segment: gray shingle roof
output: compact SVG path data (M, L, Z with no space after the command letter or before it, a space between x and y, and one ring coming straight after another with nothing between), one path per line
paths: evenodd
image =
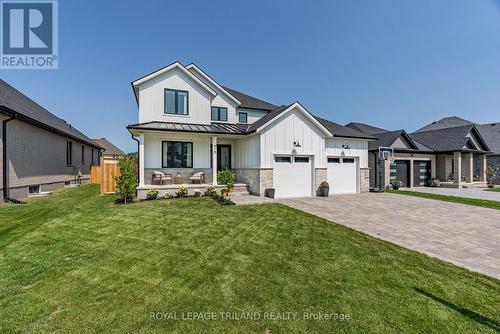
M410 134L410 137L428 147L434 151L439 152L459 151L463 150L468 140L467 135L471 132L476 134L480 141L482 140L481 136L475 125L467 125L455 127L438 129L434 130L417 132ZM488 146L483 142L484 150L488 151Z
M449 116L451 117L446 117L439 120L426 125L421 128L414 131L414 133L427 131L443 129L453 127L457 127L461 126L474 124L474 123L456 116Z
M370 135L377 134L384 132L388 132L389 130L384 129L363 123L355 122L351 122L346 125L346 126L357 130Z
M371 139L375 139L375 137L357 130L350 127L344 126L322 118L314 116L317 120L335 136L340 137L356 138Z
M101 138L99 139L94 139L95 142L105 150L102 153L102 155L115 155L113 156L120 155L125 155L125 153L106 139L107 138Z
M267 111L271 111L279 107L275 105L248 95L227 87L226 86L222 86L225 90L238 100L242 104L238 107L242 108L255 109Z
M248 132L253 132L257 130L260 127L265 124L269 121L277 116L287 109L290 106L283 105L281 106L276 108L269 113L265 115L250 125L248 129Z
M19 117L26 121L39 126L44 126L52 130L95 147L100 148L98 144L62 119L57 117L10 85L4 81L0 79L0 106L4 107L17 113Z
M500 154L500 122L496 123L492 123L480 125L476 125L481 135L485 141L488 146L490 150L496 154Z
M407 149L396 148L396 150L405 151L415 151L432 152L432 150L422 144L417 142L410 137L405 131L401 129L402 130L388 131L372 135L378 139L373 142L369 142L369 150L378 150L379 147L391 147L394 142L401 136L406 142L408 142L411 147Z

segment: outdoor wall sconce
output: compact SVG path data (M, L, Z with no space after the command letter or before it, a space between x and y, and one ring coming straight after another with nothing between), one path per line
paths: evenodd
M297 140L293 142L294 147L301 147L300 142L299 144L299 140Z
M343 144L342 147L344 149L349 150L350 148L348 144Z

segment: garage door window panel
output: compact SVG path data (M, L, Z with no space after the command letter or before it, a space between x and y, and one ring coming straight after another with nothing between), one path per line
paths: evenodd
M275 158L275 162L280 163L291 163L291 157L283 156L278 156L276 157Z

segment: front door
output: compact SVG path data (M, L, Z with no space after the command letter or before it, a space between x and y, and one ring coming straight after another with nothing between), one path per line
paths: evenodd
M217 145L217 169L218 171L222 170L226 168L231 170L231 145Z

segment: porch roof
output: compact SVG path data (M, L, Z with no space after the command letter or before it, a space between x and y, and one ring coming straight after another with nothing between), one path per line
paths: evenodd
M146 130L163 131L207 133L220 134L227 134L242 135L247 134L248 124L239 124L219 123L213 122L209 125L202 124L184 123L168 122L152 121L154 122L140 123L127 126L127 129L132 130Z

